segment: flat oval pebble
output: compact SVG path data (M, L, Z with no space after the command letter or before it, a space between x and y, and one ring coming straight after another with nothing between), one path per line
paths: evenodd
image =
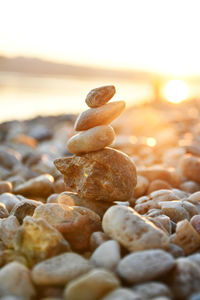
M90 129L86 131L84 131L75 135L68 140L67 147L69 151L70 152L74 154L86 153L99 150L104 148L112 143L115 137L114 129L110 126L105 125L101 125Z
M108 294L100 300L141 300L141 297L136 293L130 289L126 288L118 288Z
M20 298L29 300L34 298L33 297L35 296L36 292L34 287L32 283L29 269L24 266L20 263L16 262L12 262L1 268L0 273L0 295L3 296L7 296L11 295L20 297Z
M131 283L136 283L143 282L154 279L160 276L165 274L172 269L175 264L175 259L170 254L165 251L158 249L153 250L149 250L141 251L127 255L121 260L117 268L118 273L126 282Z
M45 174L31 179L21 184L15 188L14 189L14 193L16 194L20 194L25 196L34 197L47 197L52 193L53 187L54 177L49 174Z
M118 242L114 240L109 240L100 245L93 253L90 259L93 264L98 267L103 267L101 268L109 269L114 271L116 267L120 260L120 246Z
M75 253L66 253L59 255L43 261L35 265L32 271L32 278L34 283L38 285L63 285L81 275L88 272L92 269L92 264L87 260L81 256Z
M113 102L109 103L97 108L92 108L87 110L80 114L75 123L74 128L77 131L82 131L101 125L107 125L109 124L120 115L125 108L125 102L123 101L115 101L117 102Z
M64 292L64 299L67 300L95 300L100 299L106 294L115 289L119 287L120 283L119 279L117 278L115 274L110 271L102 269L98 268L100 269L94 269L87 273L70 282L66 287L65 291Z
M112 85L106 85L108 86L103 86L98 88L92 89L88 94L85 101L88 106L92 108L95 108L101 106L105 104L113 97L116 92L116 90L114 86Z
M113 206L106 211L103 218L102 223L103 228L106 234L117 241L130 251L138 251L147 249L162 248L166 248L169 243L169 238L163 231L158 228L151 222L137 213L136 211L129 207L118 205L117 206Z

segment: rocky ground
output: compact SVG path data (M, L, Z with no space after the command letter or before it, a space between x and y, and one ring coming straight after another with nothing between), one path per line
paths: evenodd
M77 116L67 115L52 117L40 117L22 122L14 121L0 124L0 282L0 300L44 299L59 300L196 300L200 299L200 119L200 101L194 100L183 104L156 103L130 108L112 123L116 136L110 150L100 150L107 159L102 161L93 154L86 154L77 159L82 165L65 178L65 185L63 176L56 168L53 162L61 157L67 158L71 156L66 147L67 141L75 133L73 127ZM116 190L110 189L110 197L106 198L99 190L99 177L109 178L110 167L116 159L111 149L123 151L136 166L137 176L137 184L131 194L127 193L127 188L136 185L135 178L126 166L125 158L120 159L112 169L115 175ZM96 187L93 191L97 195L95 199L88 196L87 185L80 186L80 176L88 177L91 158L93 163L95 158ZM79 171L88 170L84 174Z

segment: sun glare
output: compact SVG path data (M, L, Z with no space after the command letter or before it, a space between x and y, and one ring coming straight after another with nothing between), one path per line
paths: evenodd
M170 102L175 103L179 103L187 99L188 95L188 87L186 83L184 81L180 80L172 80L167 83L167 84L164 91L165 98Z

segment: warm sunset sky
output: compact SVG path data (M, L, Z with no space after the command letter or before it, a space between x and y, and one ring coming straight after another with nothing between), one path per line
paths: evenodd
M141 69L153 71L161 71L166 73L187 75L200 73L200 0L98 0L0 0L0 54L37 56L43 58L76 63L120 68Z

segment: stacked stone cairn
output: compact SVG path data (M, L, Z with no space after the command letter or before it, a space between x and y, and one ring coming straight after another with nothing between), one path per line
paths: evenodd
M136 173L136 169L134 164L126 154L108 147L113 142L115 135L113 128L109 124L122 113L125 107L125 101L118 101L107 103L115 94L115 87L111 85L94 89L90 91L86 98L86 103L90 108L79 115L74 125L74 129L81 132L69 139L67 145L69 151L75 155L71 157L60 158L55 160L55 164L57 168L64 176L66 186L77 193L80 197L96 201L103 201L107 202L120 201L128 201L131 197L137 180Z

